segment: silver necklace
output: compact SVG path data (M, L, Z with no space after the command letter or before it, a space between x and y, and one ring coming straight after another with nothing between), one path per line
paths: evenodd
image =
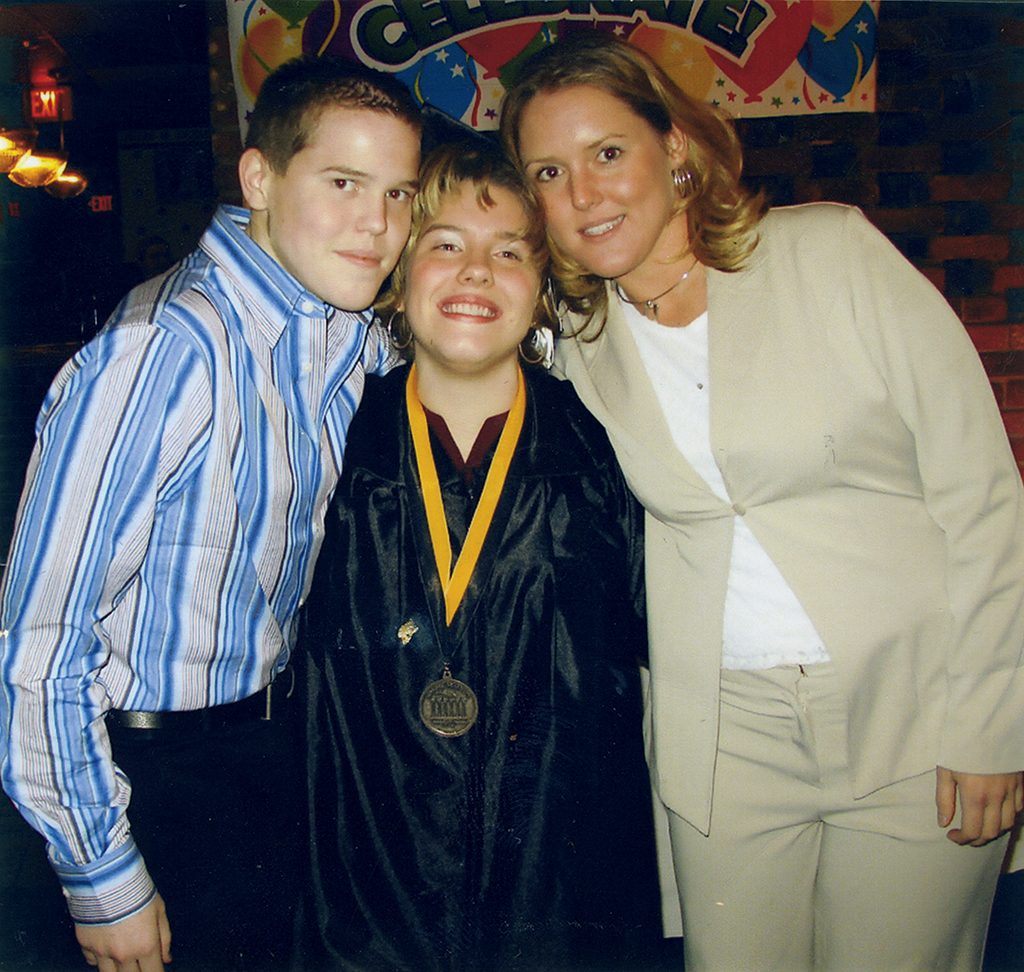
M634 306L644 306L651 311L656 319L658 314L658 302L665 296L689 278L690 274L696 266L698 261L695 254L692 265L683 273L681 277L663 292L649 299L641 300L631 300L624 292L616 280L614 284L615 290L620 299Z

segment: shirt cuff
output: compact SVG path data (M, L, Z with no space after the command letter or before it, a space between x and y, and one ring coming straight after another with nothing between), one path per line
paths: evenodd
M61 884L71 917L77 924L104 925L123 920L145 907L155 897L156 889L130 834L124 842L113 848L100 858L85 865L71 865L51 860L51 864Z

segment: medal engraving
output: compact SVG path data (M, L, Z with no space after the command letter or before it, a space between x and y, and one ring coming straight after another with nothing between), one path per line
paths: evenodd
M421 695L419 704L421 719L428 729L442 737L457 737L465 734L475 723L478 713L478 703L474 692L468 685L452 677L446 669L442 678L427 685Z

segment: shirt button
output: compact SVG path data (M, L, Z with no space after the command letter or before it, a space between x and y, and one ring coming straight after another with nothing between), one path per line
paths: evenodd
M735 514L739 516L745 516L746 508L743 504L739 503L735 503L732 507Z
M303 374L307 374L311 372L312 368L311 364L306 363L301 366L301 371Z

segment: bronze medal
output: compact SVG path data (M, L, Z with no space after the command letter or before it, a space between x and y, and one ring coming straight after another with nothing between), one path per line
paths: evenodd
M457 737L466 734L477 720L478 704L475 694L469 686L453 677L446 665L442 678L427 685L421 695L419 705L421 719L428 729L442 737Z
M526 389L522 371L517 369L517 390L460 553L453 569L451 544L440 486L430 444L425 412L416 392L416 366L413 362L406 383L406 401L414 450L430 538L444 599L446 624L450 626L470 582L495 513L525 419ZM471 729L478 717L478 702L472 688L452 676L449 665L445 663L442 678L427 685L419 699L420 718L428 729L438 735L449 738L462 736ZM415 633L415 624L409 620L399 628L398 636L404 645Z

